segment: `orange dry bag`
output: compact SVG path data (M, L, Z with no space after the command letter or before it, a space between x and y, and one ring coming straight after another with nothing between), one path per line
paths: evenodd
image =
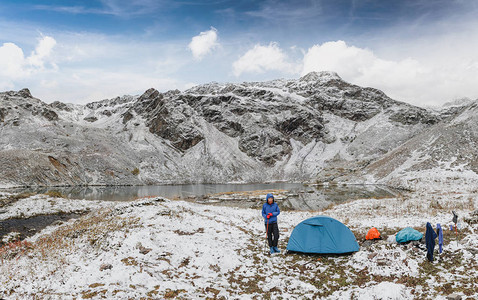
M380 239L380 234L376 228L374 227L372 227L368 232L366 236L366 240Z

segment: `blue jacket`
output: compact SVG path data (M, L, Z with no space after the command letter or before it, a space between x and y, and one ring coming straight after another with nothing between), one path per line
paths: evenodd
M438 243L439 245L439 253L440 253L444 252L442 251L443 247L443 232L440 224L437 224Z
M277 217L280 213L280 210L278 205L274 201L272 204L268 204L267 202L263 205L262 210L262 215L265 220L265 223L267 223L267 215L270 213L272 213L272 215L269 220L269 223L276 223L277 221Z

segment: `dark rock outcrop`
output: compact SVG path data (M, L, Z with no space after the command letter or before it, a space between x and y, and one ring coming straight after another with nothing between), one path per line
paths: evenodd
M25 88L23 89L19 91L18 91L17 95L20 97L27 98L33 98L29 90L30 89Z
M90 117L85 117L84 120L88 122L95 122L99 119L95 116L88 116Z
M67 104L57 101L55 101L49 105L52 109L60 111L64 111L71 112L73 110L71 106Z
M56 112L52 110L44 108L41 113L41 115L45 118L50 121L56 121L58 120L58 116Z
M403 108L392 114L389 118L392 121L400 123L406 125L415 125L419 123L430 125L436 124L439 120L438 116L435 115L423 109L415 107L411 107L407 108Z
M151 133L158 135L160 137L170 141L172 146L181 151L186 151L205 138L198 128L198 124L194 122L195 111L180 98L173 96L173 98L168 98L154 89L149 89L144 94L139 97L137 102L132 109L139 115L143 116L147 120L147 125Z

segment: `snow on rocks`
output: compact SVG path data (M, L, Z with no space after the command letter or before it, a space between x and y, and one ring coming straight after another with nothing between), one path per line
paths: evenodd
M442 119L438 112L432 112L393 100L380 91L370 88L363 88L343 81L335 72L312 72L299 79L278 80L237 84L225 83L213 83L197 86L183 92L171 91L162 93L151 88L140 96L124 96L83 105L75 105L58 102L47 104L25 92L0 92L0 122L2 130L0 145L0 187L38 185L43 186L88 185L131 185L188 182L250 182L284 180L293 181L314 180L323 173L328 175L321 180L326 182L359 170L433 125ZM351 180L363 181L360 174L352 174ZM474 116L472 111L466 116Z
M297 299L311 298L334 299L443 299L453 292L465 297L477 297L478 255L466 249L476 247L478 228L476 224L463 226L458 233L445 230L445 251L437 255L434 263L426 262L424 248L380 241L351 255L339 256L283 255L287 241L295 225L304 219L320 214L332 216L350 226L360 243L369 228L374 225L384 234L392 234L405 224L424 227L426 220L445 223L447 217L444 212L428 211L428 206L419 202L420 198L411 196L404 199L365 200L341 204L320 212L298 211L283 211L279 217L281 254L267 255L263 220L259 210L207 205L156 198L100 205L88 214L57 226L51 226L21 244L0 250L0 297L23 298L36 297L53 299L96 298L106 297L120 299L143 298L207 298L242 299L278 297ZM41 197L28 200L40 207L48 209L48 198ZM417 214L398 214L409 208L418 210ZM394 201L401 201L400 205L387 208ZM374 206L378 206L374 214L367 213ZM71 207L83 204L72 200ZM463 215L468 212L463 207L458 213ZM400 209L396 216L390 213L394 209Z

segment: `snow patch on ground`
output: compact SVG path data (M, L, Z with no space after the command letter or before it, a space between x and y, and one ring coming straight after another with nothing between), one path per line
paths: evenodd
M413 298L410 292L404 285L400 284L396 284L388 282L383 282L376 285L369 286L363 289L359 290L354 290L342 292L342 291L334 293L329 299L349 299L364 300L375 299L388 300L409 299Z
M7 189L16 187L15 185L6 183L1 183L0 181L0 189Z
M60 198L56 198L41 194L39 194L15 202L0 212L0 220L3 220L15 218L27 218L43 214L68 213L80 211L86 211L100 208L112 204L112 202L85 200L75 200Z

